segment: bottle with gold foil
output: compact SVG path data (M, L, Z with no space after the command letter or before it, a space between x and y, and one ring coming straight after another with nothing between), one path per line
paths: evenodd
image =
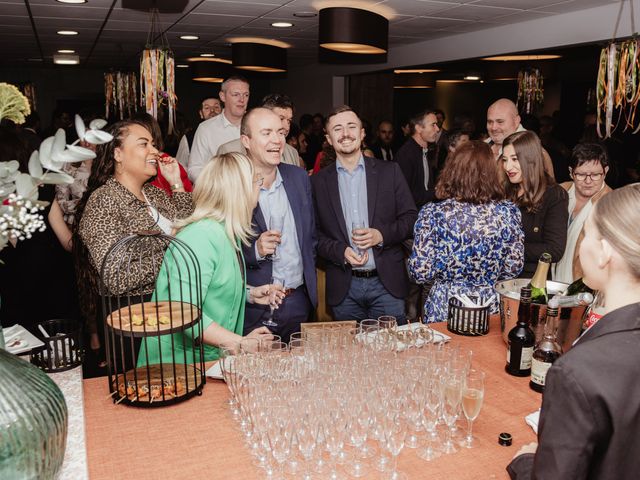
M511 330L508 335L508 340L507 363L505 368L506 372L511 375L523 377L530 375L531 371L532 359L535 341L535 336L530 326L531 304L531 288L525 285L521 290L517 324Z
M532 293L531 301L535 304L546 304L548 300L546 285L549 270L552 259L551 255L545 252L541 254L538 263L538 265L533 277L530 282Z
M554 296L549 302L546 313L545 330L542 340L535 347L532 358L532 368L531 373L530 388L537 392L541 393L544 391L547 373L552 364L562 355L562 347L558 344L556 335L557 329L557 319L559 311L559 305Z

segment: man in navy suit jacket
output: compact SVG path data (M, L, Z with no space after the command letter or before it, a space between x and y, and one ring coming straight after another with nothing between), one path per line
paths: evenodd
M404 176L396 163L362 157L360 148L364 133L360 119L350 107L342 106L333 111L327 118L325 126L327 141L336 149L337 163L328 166L312 177L312 183L318 233L318 254L327 260L327 299L337 320L376 318L382 315L394 315L400 324L405 322L404 297L408 291L408 280L401 243L412 236L417 214L416 207Z
M242 246L247 270L247 285L260 285L271 283L274 277L284 281L286 297L271 319L270 308L260 305L248 304L246 308L244 330L249 332L259 326L265 325L274 333L282 337L282 341L288 342L290 334L300 330L300 323L306 322L317 303L317 285L315 265L316 240L311 187L306 171L298 167L281 163L281 156L286 142L280 118L269 109L257 108L245 114L241 124L241 140L262 183L258 204L253 213L253 228L257 235L250 246ZM282 225L278 231L270 225L275 217L280 217Z

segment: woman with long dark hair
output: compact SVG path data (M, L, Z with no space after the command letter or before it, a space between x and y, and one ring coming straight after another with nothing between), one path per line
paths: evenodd
M106 131L114 137L112 141L98 146L86 192L78 205L76 214L79 219L74 229L73 247L80 290L80 304L89 324L89 333L103 335L102 328L96 324L96 312L98 277L106 254L117 241L137 230L151 230L160 228L166 234L171 234L173 221L188 216L193 208L190 193L185 192L177 162L172 158L160 159L151 134L143 124L135 121L121 121L109 127ZM128 291L132 286L144 285L141 295L152 294L155 284L155 274L159 269L162 257L150 257L130 267L128 278L129 284L118 283L113 274L104 279L111 295L119 295ZM173 196L169 196L162 190L147 183L158 174L160 170L171 185Z
M568 196L566 191L560 186L545 172L542 147L539 139L535 133L527 131L513 133L503 141L503 152L498 161L503 171L503 182L507 198L520 208L524 233L524 266L521 274L522 278L531 278L535 272L540 255L545 252L550 254L554 263L562 257L565 249L567 234L568 212Z

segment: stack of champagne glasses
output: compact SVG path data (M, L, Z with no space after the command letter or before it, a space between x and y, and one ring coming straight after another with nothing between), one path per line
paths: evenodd
M408 477L396 467L401 451L412 452L427 462L475 444L471 425L480 412L484 390L483 373L472 368L472 352L444 343L433 342L434 334L427 325L398 329L392 316L378 320L364 320L356 327L313 329L293 335L288 345L275 341L242 348L238 354L229 349L221 349L221 368L230 393L229 405L256 466L263 469L267 479L295 478L314 479L371 478L380 476L394 480ZM466 429L461 423L466 418Z

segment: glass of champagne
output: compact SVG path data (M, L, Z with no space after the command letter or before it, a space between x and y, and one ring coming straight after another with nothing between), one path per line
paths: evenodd
M352 240L356 254L360 257L365 253L365 250L360 249L355 243L356 237L360 236L355 232L358 230L366 228L364 221L360 220L357 220L352 222L352 228L351 232L352 236Z
M262 322L263 325L269 327L276 327L279 325L276 321L275 310L277 309L276 296L276 289L272 289L270 293L270 313L268 318ZM283 290L285 283L284 279L276 277L271 277L271 284Z
M284 212L271 212L269 220L269 230L276 231L281 234L284 227L284 223L285 217ZM277 260L281 258L278 252L278 246L274 247L274 252L271 257L272 260Z
M466 448L471 448L478 445L478 439L472 435L472 426L479 413L482 406L484 394L484 381L485 373L474 369L470 369L465 378L462 395L462 408L464 415L467 420L467 433L465 438L460 445Z

